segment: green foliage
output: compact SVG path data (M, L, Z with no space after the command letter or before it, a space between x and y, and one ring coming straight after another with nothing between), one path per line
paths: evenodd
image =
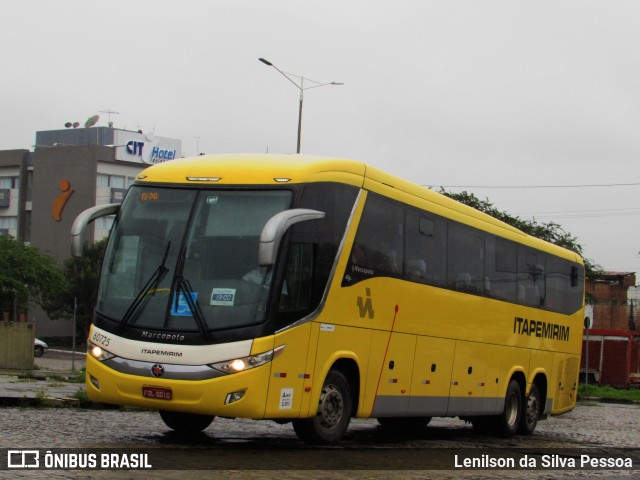
M584 398L590 397L593 398L601 398L614 400L633 401L640 401L640 389L618 389L610 387L587 384L580 383L578 390L579 397Z
M97 289L100 270L106 244L106 238L93 244L84 244L82 256L78 258L70 258L64 262L64 273L70 285L70 292L68 298L68 305L74 305L74 298L77 302L76 320L78 332L82 338L86 338L90 324L92 319L97 297Z
M583 254L583 248L578 242L576 237L564 230L562 226L554 222L538 223L535 219L531 220L524 220L519 217L508 214L497 209L488 199L482 200L477 197L472 193L464 191L460 193L452 193L441 189L441 193L459 202L472 207L493 217L518 229L530 235L562 247L575 252L582 256ZM593 278L602 272L603 268L588 259L584 259L587 278Z
M70 383L77 383L84 384L85 382L86 370L87 369L83 368L82 369L76 372L73 376L67 377L67 381Z
M61 269L52 257L33 246L25 245L21 242L9 236L1 236L0 241L0 308L5 311L12 312L15 298L17 308L19 312L26 312L30 301L37 303L52 317L64 316L64 310L61 306L60 298L64 297L68 289L68 283Z
M80 388L77 392L75 392L73 396L78 402L78 407L83 408L90 408L94 407L94 403L90 400L86 391L84 388Z

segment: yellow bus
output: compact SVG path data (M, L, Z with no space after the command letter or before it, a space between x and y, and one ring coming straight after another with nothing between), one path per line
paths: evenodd
M342 439L352 417L374 417L384 426L426 425L433 416L458 417L478 429L503 435L532 434L540 417L569 411L575 406L583 324L584 264L575 253L531 237L481 212L357 161L298 155L212 155L161 163L142 171L120 205L97 206L80 214L72 228L72 253L79 256L88 224L100 216L116 214L105 253L93 323L90 332L86 376L88 397L97 402L157 409L167 426L178 431L201 431L217 416L291 421L298 436L307 443L332 444Z

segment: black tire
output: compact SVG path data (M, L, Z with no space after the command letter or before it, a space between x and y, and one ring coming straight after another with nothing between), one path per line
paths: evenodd
M318 410L316 416L307 419L293 420L293 427L298 437L306 443L320 445L331 445L336 443L344 436L349 424L353 407L352 393L348 381L342 372L335 370L330 370L325 380L318 404Z
M204 430L211 424L215 417L210 415L205 415L189 413L159 410L159 412L162 419L167 426L179 433L184 434L189 434L198 433Z
M377 419L378 423L386 429L396 432L407 432L416 431L425 428L430 422L432 417L382 417Z
M35 357L41 357L44 353L44 349L42 346L38 345L37 344L34 348L34 353Z
M540 393L537 386L534 382L530 387L530 392L523 405L520 424L518 433L525 435L532 435L536 427L540 413L541 399Z
M507 438L513 437L517 432L519 427L523 409L522 407L523 399L521 389L519 383L513 379L510 382L506 393L503 413L497 416L496 429L497 433L500 437Z

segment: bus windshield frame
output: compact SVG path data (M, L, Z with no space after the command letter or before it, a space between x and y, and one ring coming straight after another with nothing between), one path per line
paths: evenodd
M163 340L189 337L193 343L209 343L212 339L211 332L250 327L265 321L271 287L272 269L258 266L259 237L261 229L272 216L291 207L294 197L292 189L277 189L173 188L158 186L133 185L127 196L112 230L103 263L94 323L124 336Z

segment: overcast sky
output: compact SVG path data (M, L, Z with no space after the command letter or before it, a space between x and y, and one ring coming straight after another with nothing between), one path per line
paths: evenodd
M37 130L61 129L66 121L83 121L97 113L106 127L110 109L114 127L155 131L156 135L182 139L184 154L234 152L295 152L299 91L274 69L257 61L262 56L284 71L322 82L344 82L343 86L326 86L305 91L301 152L358 159L423 185L447 186L452 191L469 190L513 215L558 223L578 238L587 257L611 271L640 271L640 167L640 1L393 0L227 0L142 1L24 0L2 2L0 9L0 66L0 149L31 148Z

